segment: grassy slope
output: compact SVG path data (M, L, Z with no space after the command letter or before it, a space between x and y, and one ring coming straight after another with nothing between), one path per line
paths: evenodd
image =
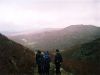
M8 38L1 34L0 35L0 73L31 73L32 71L32 69L31 68L34 62L34 53L32 51L25 47L13 41L8 39Z
M67 51L63 53L63 55L65 58L64 57L64 62L63 65L64 63L64 68L68 71L70 71L76 73L80 75L96 75L100 74L100 47L99 49L100 45L100 39L96 39L98 40L95 40L91 42L84 44L83 44L79 46L79 45L75 47L74 47Z

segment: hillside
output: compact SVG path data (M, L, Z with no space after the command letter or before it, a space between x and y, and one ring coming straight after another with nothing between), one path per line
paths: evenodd
M34 63L34 53L32 51L25 47L11 40L10 40L5 36L1 34L0 35L0 74L5 74L9 75L10 73L10 75L15 74L20 74L21 72L21 75L25 74L23 73L30 74L31 74L33 70L32 67Z
M64 49L69 48L77 44L78 46L78 44L82 44L93 40L100 37L100 28L95 26L89 25L72 25L70 26L60 30L54 30L49 32L49 31L44 32L32 35L33 34L30 34L26 36L19 36L9 37L14 40L15 40L15 41L25 45L32 48L36 48L47 49L47 50L59 48L60 49Z
M96 39L98 40L95 40L91 42L83 44L82 45L71 48L71 49L64 52L63 51L64 63L64 68L67 70L65 71L70 71L75 73L79 73L79 75L99 75L100 73L100 47L99 49L100 45L100 39Z

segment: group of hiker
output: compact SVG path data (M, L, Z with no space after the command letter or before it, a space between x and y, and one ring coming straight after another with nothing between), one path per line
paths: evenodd
M36 56L36 63L38 67L38 73L41 75L49 75L50 66L51 58L48 51L43 52L43 53L39 50L38 49ZM56 52L54 60L55 67L56 71L56 75L60 75L61 74L60 69L61 65L61 61L62 63L63 61L62 57L58 49L56 49Z

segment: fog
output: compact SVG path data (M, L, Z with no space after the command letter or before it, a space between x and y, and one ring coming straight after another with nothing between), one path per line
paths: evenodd
M0 0L0 31L10 31L8 32L17 31L32 30L36 30L46 28L62 28L66 27L70 25L83 24L87 25L90 24L98 26L100 26L100 1L98 0Z

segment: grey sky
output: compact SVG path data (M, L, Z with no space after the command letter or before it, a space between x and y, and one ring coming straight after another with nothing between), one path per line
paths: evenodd
M21 30L35 29L42 28L55 28L60 27L58 28L66 27L73 24L90 24L98 26L100 26L100 1L98 0L0 0L0 29L1 31L6 30L4 31Z

